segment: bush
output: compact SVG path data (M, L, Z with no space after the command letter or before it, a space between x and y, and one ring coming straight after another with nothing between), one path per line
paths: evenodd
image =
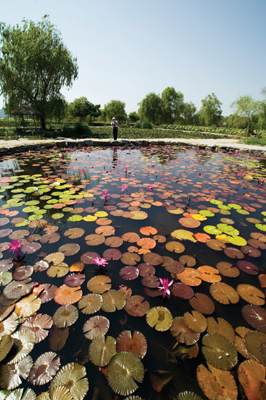
M151 123L149 122L143 122L141 127L143 128L141 129L153 129L153 127Z
M74 127L74 128L67 125L64 125L63 129L62 134L64 137L73 138L87 138L92 136L92 134L91 129L87 126L89 125L84 125L80 123L77 123Z
M137 122L134 126L134 128L139 129L141 129L142 126L140 122Z

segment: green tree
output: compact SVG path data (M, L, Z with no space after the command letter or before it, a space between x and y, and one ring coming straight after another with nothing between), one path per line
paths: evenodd
M252 122L252 118L254 118L256 114L260 112L262 108L262 103L259 101L254 101L251 96L246 95L248 96L242 96L232 103L230 107L234 109L237 116L246 118L246 125L249 134L252 129L254 125Z
M138 112L141 121L146 121L151 122L154 124L160 124L162 120L163 114L163 104L162 100L160 96L154 93L149 93L140 103L138 103L139 107Z
M196 113L196 106L191 102L189 103L184 103L182 108L181 115L180 115L182 123L186 125L192 125L196 124L197 120Z
M222 111L221 107L222 103L219 101L214 93L210 94L212 95L207 95L202 101L201 99L202 105L200 111L199 109L200 122L202 125L209 126L213 126L211 125L217 126L221 120L222 116Z
M74 118L78 118L81 123L86 117L90 116L90 121L92 117L96 117L100 115L100 105L95 105L88 101L86 97L82 97L75 99L73 103L70 104L70 113Z
M111 100L109 103L104 106L104 112L106 116L106 120L110 122L112 118L115 117L118 122L123 122L127 119L127 115L125 109L125 103L118 100Z
M7 108L15 108L23 104L29 104L41 113L40 117L42 128L45 129L45 120L50 112L51 104L58 99L62 99L61 88L65 86L70 88L78 75L78 70L77 61L65 46L62 40L60 32L51 23L45 15L42 20L36 24L32 21L23 20L23 26L16 25L12 27L0 22L0 91L4 96Z
M161 97L163 105L163 123L171 124L175 123L180 122L180 115L181 115L184 104L184 95L180 92L176 92L176 90L172 87L167 87L162 93Z
M128 117L129 117L130 122L134 123L138 121L140 118L137 112L134 111L134 112L129 113Z

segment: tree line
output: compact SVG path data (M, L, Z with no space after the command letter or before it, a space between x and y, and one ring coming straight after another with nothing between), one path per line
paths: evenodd
M62 87L71 88L74 81L78 76L78 67L77 60L65 46L60 33L45 15L40 22L36 23L32 21L22 20L23 25L7 26L4 22L0 23L0 92L4 97L5 103L4 112L9 115L14 110L22 105L31 105L38 113L42 128L45 129L47 119L58 120L76 118L81 122L85 120L91 123L93 119L110 122L113 116L121 123L126 122L136 123L137 121L146 122L156 125L172 125L229 126L242 128L251 127L266 129L266 88L262 90L265 100L261 101L254 101L251 96L242 96L232 103L232 113L228 118L222 115L222 104L214 93L208 94L201 102L201 107L198 111L192 102L185 102L183 93L176 91L174 87L167 87L161 94L149 93L138 104L138 110L127 114L125 110L125 103L119 100L112 100L102 108L99 104L93 104L85 96L76 99L68 104L61 92Z

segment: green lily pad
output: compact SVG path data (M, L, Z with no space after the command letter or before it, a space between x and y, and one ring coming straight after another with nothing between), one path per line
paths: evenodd
M80 215L72 215L74 216L70 216L68 219L69 221L76 222L80 221L84 218Z
M62 213L56 213L52 215L52 218L56 220L59 219L63 218L64 216L64 214Z
M207 233L214 235L218 235L222 233L222 231L216 227L214 226L208 225L204 227L203 226L203 230Z
M245 246L247 243L247 241L243 238L239 236L227 236L227 240L232 244L238 246Z

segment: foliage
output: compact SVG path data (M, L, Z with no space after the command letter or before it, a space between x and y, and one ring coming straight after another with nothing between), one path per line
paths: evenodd
M238 116L238 115L234 113L229 116L224 118L224 122L227 127L238 128L242 129L246 128L247 124L247 119L246 117Z
M212 95L207 95L202 101L201 99L202 105L202 106L200 110L199 111L200 122L207 126L214 125L218 125L221 119L222 115L222 111L221 107L222 103L219 101L214 93L210 94Z
M265 146L266 144L266 138L251 137L253 138L248 138L244 140L244 143L247 144L254 145L258 145Z
M178 130L174 130L166 129L168 130L154 129L139 129L135 128L119 128L119 138L130 139L141 139L145 140L151 138L155 139L172 138L209 138L216 139L229 137L226 135L218 135L212 134L211 137L208 133L198 132L185 132ZM100 138L105 137L112 138L112 131L111 127L99 127L97 128L91 127L92 134L93 134Z
M82 123L77 123L74 128L72 128L66 125L63 128L63 130L62 135L65 137L71 137L75 138L84 137L91 137L91 132L90 128L86 125L80 124Z
M235 114L239 116L239 117L243 117L246 118L247 123L246 127L249 127L251 124L251 118L260 111L261 111L261 102L259 101L254 101L251 96L241 96L235 101L231 104L231 108L235 109Z
M59 33L45 15L42 20L36 24L32 21L23 20L23 26L16 25L12 27L2 23L0 24L1 38L0 67L0 82L1 94L5 96L6 106L5 112L9 113L13 109L23 104L29 104L41 113L40 117L43 129L48 115L50 115L56 101L62 105L60 102L63 98L60 91L63 86L71 87L73 82L78 77L78 70L77 61L65 46Z
M153 127L151 123L149 122L143 122L141 126L142 129L153 129Z
M81 97L76 99L75 99L73 103L70 103L69 108L70 115L71 115L75 118L79 118L80 123L81 122L88 116L92 117L96 117L100 116L100 105L95 105L88 101L86 97Z
M163 114L163 104L162 100L160 96L154 93L149 93L139 104L138 102L139 108L138 113L140 116L141 121L143 121L148 120L146 121L151 122L154 124L159 124L162 122Z
M127 115L125 111L125 103L118 100L111 100L109 103L104 106L104 115L106 116L106 120L110 122L113 117L115 117L118 122L118 123L126 121Z
M128 117L130 122L134 123L138 121L140 118L137 112L134 111L134 112L129 113Z
M183 105L180 116L180 119L184 125L185 124L189 125L191 124L196 125L199 123L199 119L197 114L196 113L197 110L195 105L191 102L189 103L183 103Z
M184 95L180 92L176 92L176 90L172 87L167 87L162 93L161 97L163 105L163 117L164 123L170 123L178 122L184 106Z

